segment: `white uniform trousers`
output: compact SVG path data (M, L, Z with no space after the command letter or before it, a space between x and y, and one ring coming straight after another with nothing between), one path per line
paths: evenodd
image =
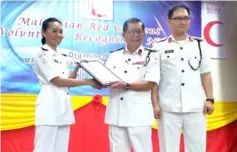
M43 126L36 126L35 129L35 138L34 143L35 145L34 152L68 152L69 139L70 131L70 125L58 126L47 126L41 125Z
M111 125L109 125L109 134L110 148L110 152L130 152L131 146L133 147L134 152L152 152L152 147L151 130L151 126L139 127L122 127Z
M162 117L159 121L159 125L158 129L159 135L160 152L179 152L180 145L180 141L181 129L183 129L185 148L185 152L206 152L206 118L204 114L205 113L200 112L184 113L176 113L162 112Z

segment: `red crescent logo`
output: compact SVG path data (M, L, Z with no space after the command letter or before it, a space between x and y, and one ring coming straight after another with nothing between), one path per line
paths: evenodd
M105 15L99 14L94 8L94 0L92 0L92 6L91 13L94 17L95 16L99 18L107 16Z
M97 17L104 17L105 15L98 14L95 10L93 6L91 11L92 15L93 15Z
M208 44L209 44L215 47L219 47L223 45L224 44L218 44L213 41L210 36L210 31L213 26L217 24L224 24L222 22L218 21L213 21L209 22L205 27L204 30L204 37Z

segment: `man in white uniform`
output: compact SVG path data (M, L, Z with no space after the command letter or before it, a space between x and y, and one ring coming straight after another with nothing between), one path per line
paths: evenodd
M214 101L213 96L210 60L209 56L207 54L207 50L203 46L202 40L188 35L186 33L190 25L190 11L188 7L184 5L178 5L170 9L168 13L169 24L171 29L172 34L168 37L161 40L156 44L154 45L153 49L159 50L158 56L160 64L160 77L159 88L156 84L152 91L152 96L155 112L155 117L160 118L158 130L159 129L160 152L179 152L180 134L182 129L184 134L185 148L186 152L206 152L206 121L205 114L211 114L214 109L213 105ZM206 102L204 95L204 90L206 95Z
M156 58L154 57L155 53L153 50L145 49L142 45L145 33L144 29L145 27L143 23L137 18L131 18L124 23L123 30L123 36L126 42L126 47L113 52L109 55L106 66L124 81L118 82L114 82L110 90L109 102L106 110L105 123L109 124L109 130L110 152L130 152L131 145L135 152L152 152L151 130L151 126L154 122L154 115L151 100L151 90L156 82L159 78L158 68Z

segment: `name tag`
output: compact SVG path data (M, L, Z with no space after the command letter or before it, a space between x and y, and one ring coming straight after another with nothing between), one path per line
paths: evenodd
M174 50L167 50L166 49L165 54L170 53L174 53Z
M143 61L140 61L133 63L133 65L144 65L146 63Z

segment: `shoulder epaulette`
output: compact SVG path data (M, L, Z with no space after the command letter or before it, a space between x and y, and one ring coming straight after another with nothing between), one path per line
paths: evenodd
M192 37L194 40L203 41L203 38L197 37L193 37L192 35Z
M157 52L157 50L155 50L148 48L143 48L146 50L152 52Z
M162 38L158 41L156 42L158 43L162 42L168 39L168 37L164 37L166 38Z
M40 48L44 51L48 51L49 50L42 47Z
M119 51L125 48L123 47L124 48L117 49L110 52L111 53Z

